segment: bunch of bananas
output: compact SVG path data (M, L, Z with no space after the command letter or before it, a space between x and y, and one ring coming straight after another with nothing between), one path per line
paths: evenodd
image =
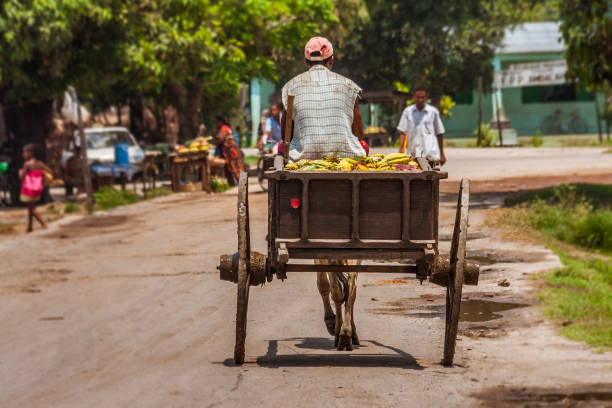
M284 170L319 171L419 171L420 167L416 160L409 155L401 153L393 153L388 155L380 154L375 154L369 157L365 156L360 159L346 158L338 158L333 155L325 157L319 160L315 160L303 159L296 162L287 164Z
M209 142L213 137L198 137L189 144L189 148L182 145L177 148L177 152L180 154L187 154L192 153L207 152L211 146Z

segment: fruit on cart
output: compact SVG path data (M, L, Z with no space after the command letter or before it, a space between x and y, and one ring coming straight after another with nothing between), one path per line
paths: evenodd
M393 153L388 155L380 154L376 154L369 157L365 156L359 159L347 158L339 158L333 155L316 160L303 159L296 162L287 164L284 170L301 171L417 171L421 170L417 161L409 155L401 153Z

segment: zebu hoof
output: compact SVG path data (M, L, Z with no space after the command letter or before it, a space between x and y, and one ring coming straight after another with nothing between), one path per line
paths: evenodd
M335 335L335 323L336 317L333 313L330 315L325 315L324 317L324 321L329 334L331 335Z
M355 334L353 334L352 337L352 345L359 346L360 344L358 336Z
M351 351L353 350L352 345L352 337L348 335L339 335L336 342L337 344L337 350L340 351L346 350L347 351Z

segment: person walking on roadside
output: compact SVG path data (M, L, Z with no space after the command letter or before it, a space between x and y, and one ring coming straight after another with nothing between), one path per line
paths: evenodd
M275 154L279 153L280 142L282 141L281 133L282 111L282 104L273 104L270 108L270 114L265 123L264 132L258 143L258 148L261 150L268 150Z
M233 186L238 184L240 172L244 171L242 152L240 150L235 140L227 118L218 115L215 119L217 129L217 133L215 142L216 148L215 157L211 162L211 167L223 167L229 185Z
M404 110L397 128L400 133L400 143L399 152L403 154L406 149L414 157L424 157L436 167L440 164L444 165L446 161L443 148L443 136L445 130L440 117L439 111L434 107L426 103L428 96L427 89L423 86L415 87L413 95L415 103Z
M35 218L45 230L48 226L36 208L36 204L41 198L44 187L44 172L53 173L43 162L43 151L41 146L36 144L28 144L23 147L22 153L24 161L23 168L19 170L19 175L22 181L20 200L27 205L28 211L28 226L27 231L30 232L33 230L33 219Z

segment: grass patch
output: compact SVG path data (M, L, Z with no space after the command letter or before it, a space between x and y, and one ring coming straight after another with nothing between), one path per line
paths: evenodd
M81 206L78 203L68 202L64 205L64 212L67 213L73 213L78 212L81 210Z
M9 224L1 223L0 224L0 235L6 235L15 233L15 230L13 226Z
M572 256L559 249L554 250L565 266L545 275L544 280L547 287L539 291L539 297L545 306L545 314L549 317L562 325L560 329L562 334L571 339L585 342L591 345L608 348L612 348L612 265L609 259L604 259L589 257L583 258Z
M94 197L96 205L96 209L103 210L108 210L117 207L132 204L140 201L140 197L137 194L130 190L118 190L112 187L102 187L98 192L94 193Z
M609 205L612 200L612 186L590 185L562 185L523 194L512 198L511 203L520 205L509 209L503 221L521 230L521 234L528 236L541 235L544 241L559 257L564 267L551 271L543 276L544 287L537 294L545 307L545 312L548 317L561 324L560 330L562 334L573 340L583 341L591 345L612 349L612 263L609 256L612 252L612 212Z
M211 187L212 191L216 193L220 193L228 190L232 187L226 182L227 181L221 180L217 177L213 177L211 180Z
M171 194L173 193L171 189L165 188L156 188L147 191L144 193L145 197L145 199L152 199L158 197L166 196Z
M259 158L259 156L255 155L248 155L244 157L244 164L248 165L249 166L256 165Z
M580 183L576 183L530 191L514 196L506 198L504 202L506 206L512 206L523 203L531 203L539 199L549 204L560 204L562 200L566 205L569 198L575 202L577 198L584 198L597 208L608 207L612 204L612 185L603 185ZM566 193L570 193L573 197L565 197Z

